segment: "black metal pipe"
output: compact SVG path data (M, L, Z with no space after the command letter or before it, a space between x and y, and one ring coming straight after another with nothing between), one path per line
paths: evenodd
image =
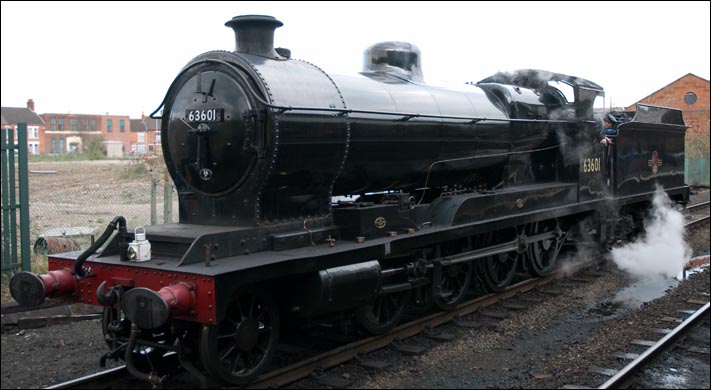
M420 278L411 281L393 284L382 286L379 292L379 295L384 295L409 290L423 286L429 283L429 279L425 278Z
M127 245L125 236L127 231L126 228L126 221L124 217L120 216L116 216L108 225L106 229L100 237L85 251L78 257L75 263L74 270L77 277L81 278L86 276L86 272L82 266L86 259L104 244L110 237L117 226L119 227L120 251L121 261L126 261L126 253Z
M150 383L155 387L161 385L167 376L160 377L154 374L153 372L148 374L142 372L136 368L133 359L133 349L135 348L138 337L139 330L136 324L131 324L131 330L129 340L125 352L124 360L126 364L126 367L131 375L140 380L148 381Z
M389 277L398 275L403 274L407 274L408 268L406 267L403 267L399 268L395 268L383 270L381 272L381 276L383 279Z

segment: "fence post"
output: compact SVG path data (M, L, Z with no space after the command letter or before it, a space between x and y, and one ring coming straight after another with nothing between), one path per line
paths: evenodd
M173 222L172 217L172 185L167 171L168 170L164 171L163 185L164 189L163 194L163 203L164 223L168 224Z
M151 207L150 224L154 226L157 222L157 193L156 195L157 189L157 180L155 176L151 174Z
M28 182L27 153L27 123L18 123L17 128L18 140L15 144L14 129L8 128L2 129L0 136L1 151L2 197L2 251L3 255L2 272L15 271L19 267L24 271L31 271L29 228L29 205ZM15 149L18 153L18 169L17 176L19 187L19 205L17 201L17 194L15 168ZM19 261L18 263L17 209L19 209L20 223Z
M9 169L8 182L9 180L9 192L7 193L9 197L9 222L11 227L10 248L10 256L9 261L15 268L17 265L17 215L16 211L17 207L17 197L15 169L15 132L10 128L8 135L8 151L7 162ZM19 123L17 129L18 139L19 137Z
M31 271L30 246L31 248L30 237L29 206L29 200L28 161L27 123L18 123L18 155L19 159L18 164L19 186L20 226L21 262L23 271Z
M1 130L0 144L2 152L1 157L1 170L0 175L2 183L1 189L2 193L2 268L3 272L7 270L6 263L11 263L10 249L14 242L11 242L11 237L15 237L15 226L10 223L10 214L14 213L14 209L10 207L10 189L14 189L14 181L11 183L9 179L9 174L11 166L9 164L9 153L14 153L12 148L9 145L13 143L7 139L14 139L12 129L4 128Z

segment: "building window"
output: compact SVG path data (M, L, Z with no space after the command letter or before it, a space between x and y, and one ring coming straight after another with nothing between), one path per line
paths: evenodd
M57 124L57 130L62 131L64 130L64 118L59 118Z
M137 133L137 142L141 143L145 143L145 133Z
M32 126L28 127L28 138L35 138L33 139L39 138L39 128L36 126Z
M29 142L28 145L28 150L31 155L35 155L39 154L39 142Z
M155 134L155 141L156 143L160 143L161 141L161 133L160 131L156 131Z
M693 105L697 100L697 95L693 92L689 92L685 94L684 98L684 102L689 105Z
M120 132L125 132L125 122L124 120L120 120Z
M70 119L70 125L71 131L78 131L78 120L76 119Z
M56 118L50 118L50 130L52 131L56 131L57 129L57 123Z
M65 139L63 138L62 137L59 141L59 153L63 154L64 152L65 154Z
M97 123L96 119L91 119L90 121L90 125L89 130L92 131L96 131L97 129Z
M51 154L55 154L58 153L57 150L57 142L56 138L52 138L51 141L51 145L50 152Z
M107 132L112 132L113 130L113 126L112 121L113 120L109 119L107 121Z

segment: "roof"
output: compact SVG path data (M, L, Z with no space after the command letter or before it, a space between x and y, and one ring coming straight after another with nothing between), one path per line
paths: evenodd
M149 117L145 117L144 119L144 123L146 124L148 130L161 130L161 123L162 125L161 119L154 119Z
M692 73L687 73L687 74L671 82L639 100L628 107L628 109L632 109L636 106L635 105L643 101L664 90L670 86L676 83L685 78L689 77L693 77L706 82L708 83L710 81L703 78Z
M133 132L143 132L148 130L146 124L140 119L130 119L130 131Z
M26 123L29 125L44 125L44 122L40 116L28 108L8 107L2 107L1 110L2 119L2 124L14 125L20 123Z

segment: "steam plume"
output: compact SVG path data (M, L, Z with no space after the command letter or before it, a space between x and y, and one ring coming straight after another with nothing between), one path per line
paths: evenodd
M659 276L673 277L683 270L684 266L691 256L692 251L685 240L684 218L678 211L671 207L671 201L661 187L657 187L653 201L653 210L650 217L645 222L645 234L637 240L620 248L615 248L610 252L615 263L622 269L632 274L643 278Z

